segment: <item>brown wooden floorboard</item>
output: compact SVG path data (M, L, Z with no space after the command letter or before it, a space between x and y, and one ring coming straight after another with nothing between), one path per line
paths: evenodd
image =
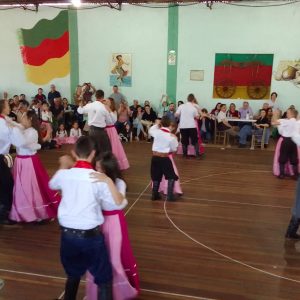
M279 180L272 175L272 151L228 149L222 150L218 147L209 147L204 160L183 160L180 156L176 157L176 163L180 173L184 195L175 203L166 203L168 215L177 226L194 240L190 239L172 225L165 215L163 201L150 202L150 187L141 195L150 181L149 172L151 145L142 142L124 145L132 167L124 173L128 186L128 209L140 197L127 215L130 237L139 268L142 289L140 300L186 299L206 298L222 300L242 300L246 299L265 300L285 299L290 300L300 300L300 244L285 240L284 235L290 216L290 208L294 202L295 182L289 179ZM0 278L4 279L6 285L0 292L0 300L28 300L33 299L48 300L57 298L63 291L64 273L59 260L59 229L56 221L43 225L25 224L15 228L0 228ZM59 156L69 151L71 147L67 146L60 150L44 151L39 154L51 175L55 172ZM261 272L256 269L298 281L294 282ZM84 286L82 283L78 299L82 299L84 292ZM11 273L6 270L18 271L22 273ZM40 274L44 277L24 273ZM172 293L180 295L165 294Z

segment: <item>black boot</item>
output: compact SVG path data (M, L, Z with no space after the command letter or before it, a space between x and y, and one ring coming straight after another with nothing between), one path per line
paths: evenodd
M285 164L280 164L280 173L278 177L279 179L283 179L285 176Z
M65 287L65 294L63 299L66 300L76 300L76 297L80 281L80 278L68 278Z
M173 179L169 179L168 182L167 198L167 201L176 201L174 194L174 190L175 180Z
M153 181L152 195L151 200L153 201L162 199L161 198L161 194L160 196L159 190L160 182L158 181Z
M295 180L297 180L299 175L298 170L298 166L297 165L293 165L293 172L295 174L291 177Z
M297 231L299 227L300 221L299 219L294 216L292 216L292 217L289 224L285 237L291 239L300 239L300 235L297 234Z
M188 153L187 146L186 145L182 145L183 155L184 158L187 158L187 151Z
M105 283L107 284L102 284L99 286L98 293L98 300L113 300L112 291L112 284L110 283Z

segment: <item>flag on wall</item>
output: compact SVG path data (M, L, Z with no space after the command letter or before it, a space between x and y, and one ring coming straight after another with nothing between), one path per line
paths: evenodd
M271 81L272 77L273 54L231 54L217 53L215 57L214 87L213 94L213 98L234 99L268 99L270 96Z
M51 81L52 79L64 77L69 74L70 70L69 43L68 14L68 10L62 10L53 20L42 19L31 29L20 29L19 35L21 54L25 68L26 76L28 81L39 85L45 84Z

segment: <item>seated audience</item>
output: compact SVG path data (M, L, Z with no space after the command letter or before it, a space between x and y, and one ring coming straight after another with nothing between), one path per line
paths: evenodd
M61 98L54 98L54 105L52 106L50 106L50 110L52 113L52 122L53 130L56 131L58 127L58 124L63 123L64 112L64 108L61 102Z
M245 101L244 100L243 105L239 110L241 120L242 119L252 119L254 115L252 110L250 106L249 107L249 102Z
M65 131L65 127L63 123L62 122L59 126L59 127L56 133L56 137L53 139L56 141L57 145L61 145L69 143L68 142L68 135L66 129Z
M260 115L257 121L254 125L254 130L253 135L254 133L257 137L257 139L260 143L263 133L265 127L266 129L265 131L264 144L266 148L268 145L270 134L270 128L271 124L269 119L267 118L267 114L266 110L262 109L260 111Z
M139 105L139 101L135 99L134 101L133 99L133 106L132 104L129 108L131 113L130 114L130 121L132 124L133 120L133 117L132 117L134 113L136 113L139 107L142 107Z
M139 140L140 133L142 132L145 138L147 138L147 136L146 132L145 132L141 121L142 119L143 114L142 109L141 107L138 107L137 111L133 113L133 117L132 115L133 121L133 128L135 128L137 132L136 136L136 140Z
M229 109L226 114L226 117L232 119L240 119L240 115L239 111L236 110L236 105L233 103L231 103ZM238 124L239 123L230 121L229 124L231 124L233 126L238 126Z
M118 112L117 110L118 118L118 119L115 125L118 133L125 130L124 129L125 123L127 123L129 122L129 118L131 114L131 112L126 101L121 101L119 105Z
M226 109L226 104L221 104L220 109L220 111L217 116L217 129L220 131L224 131L230 135L232 136L236 136L238 134L236 129L232 125L231 126L227 120L226 113L227 107Z
M210 141L211 141L212 134L211 119L210 115L208 113L207 108L206 110L205 108L201 110L201 113L199 121L199 127L202 140L206 143Z
M211 112L210 114L216 116L217 116L220 111L222 103L218 102L220 103L217 103L215 107Z
M149 134L149 128L154 124L156 119L157 119L157 115L156 114L153 110L151 112L151 109L149 105L146 105L144 108L145 110L142 117L141 123L146 127L148 136L148 142L152 141L151 140L151 136Z

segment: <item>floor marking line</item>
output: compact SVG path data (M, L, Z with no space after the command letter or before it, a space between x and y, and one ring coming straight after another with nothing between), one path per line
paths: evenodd
M193 181L200 179L207 178L215 176L223 175L234 174L239 174L252 172L263 173L271 173L271 171L255 170L246 170L244 171L235 171L219 173L215 174L211 174L199 177L194 178L181 182L181 184L185 184L190 182Z
M253 206L265 207L274 208L287 209L291 209L291 207L276 205L263 204L255 203L242 202L234 201L219 200L215 199L202 198L188 197L182 196L183 199L192 200L196 200L206 202L218 202L222 203L235 204ZM134 193L130 192L127 194L130 194L135 195L140 193ZM143 194L149 196L152 194Z
M132 205L129 207L125 214L125 216L129 213L134 206L140 199L146 191L151 184L151 180L149 183L145 188L139 195Z
M0 269L0 272L3 272L17 274L23 275L40 277L45 278L62 280L65 281L66 279L67 278L56 276L54 276L42 274L27 272L18 271L14 270L4 269ZM182 294L173 293L169 292L155 290L147 289L140 289L143 291L151 293L161 294L173 296L189 298L189 299L208 300L215 300L217 299L206 298L188 295ZM58 298L59 299L61 299L64 295L64 291L63 291Z
M300 283L300 281L292 278L286 277L269 272L247 264L243 262L226 255L200 242L184 231L178 226L176 224L171 218L168 213L167 208L167 202L165 199L164 204L164 212L166 217L175 229L192 241L197 244L213 253L226 259L232 262L243 266L258 272L277 278L285 280L296 283ZM198 178L199 179L207 177L208 176L206 176ZM221 174L219 173L220 174L216 174L213 176L217 176ZM214 175L209 175L210 178Z

